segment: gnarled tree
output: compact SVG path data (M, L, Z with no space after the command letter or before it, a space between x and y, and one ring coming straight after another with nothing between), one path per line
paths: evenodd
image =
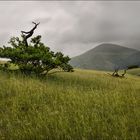
M121 74L119 74L119 69L115 69L113 73L111 74L110 75L114 77L124 78L126 73L126 69L123 70L125 71Z
M34 31L37 27L40 24L32 22L36 25L28 32L22 31L21 39L18 37L12 37L9 43L13 46L12 47L8 47L2 46L4 47L0 49L0 57L5 58L9 58L10 60L9 62L18 66L20 71L27 74L35 73L40 75L41 74L48 74L48 73L50 70L59 68L60 69L67 72L72 72L73 70L72 66L69 64L70 58L67 56L65 56L60 52L55 53L51 51L49 47L45 45L41 42L41 36L39 35L33 38L31 38L30 43L27 42L27 38L28 39L33 35Z

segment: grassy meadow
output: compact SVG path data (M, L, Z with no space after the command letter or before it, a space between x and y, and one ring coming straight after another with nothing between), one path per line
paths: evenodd
M140 68L134 68L136 69L132 69L128 70L128 73L133 75L140 76Z
M0 140L70 140L140 140L140 77L127 74L125 78L114 78L104 72L85 70L76 70L72 73L65 73L63 72L50 75L46 77L40 78L33 76L26 76L19 74L11 74L0 72Z

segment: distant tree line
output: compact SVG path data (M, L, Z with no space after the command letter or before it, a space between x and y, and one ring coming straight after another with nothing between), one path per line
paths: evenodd
M139 65L132 65L130 66L126 67L129 69L139 68Z

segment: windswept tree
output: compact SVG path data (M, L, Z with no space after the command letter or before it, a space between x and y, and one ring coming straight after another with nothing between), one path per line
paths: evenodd
M54 52L50 50L50 48L41 42L41 36L39 35L30 39L29 43L28 44L28 39L33 35L34 31L37 27L40 24L38 23L33 22L34 26L29 32L21 31L22 33L21 37L14 37L10 39L9 43L10 43L12 47L7 47L3 46L0 50L0 57L2 58L6 58L10 59L9 63L11 64L11 63L16 65L18 66L20 71L24 73L29 74L34 73L39 75L42 74L48 74L49 71L53 69L57 69L62 70L68 72L72 72L73 70L72 66L69 63L70 59L68 56L64 56L61 52L54 53Z
M112 74L108 73L110 75L114 77L124 78L127 71L127 69L124 69L124 72L121 74L119 74L119 69L115 69L113 73Z

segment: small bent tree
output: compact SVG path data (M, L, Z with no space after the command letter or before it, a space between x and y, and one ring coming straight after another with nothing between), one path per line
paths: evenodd
M114 77L124 78L126 73L126 69L123 70L125 71L121 74L119 74L119 69L115 69L113 73L110 75Z
M34 73L38 75L43 74L48 74L49 71L53 69L59 69L67 72L71 72L73 71L73 67L69 64L70 58L67 56L65 56L60 52L55 53L50 50L50 48L45 45L41 42L41 36L39 35L33 38L32 37L29 44L27 41L27 39L33 35L34 31L37 27L39 24L40 23L37 24L33 22L35 24L34 28L29 31L30 32L20 31L22 32L21 39L19 37L15 37L11 38L10 43L12 47L8 47L2 46L4 47L0 49L0 57L2 58L6 58L10 59L9 63L12 64L17 65L19 69L22 73L29 74Z

